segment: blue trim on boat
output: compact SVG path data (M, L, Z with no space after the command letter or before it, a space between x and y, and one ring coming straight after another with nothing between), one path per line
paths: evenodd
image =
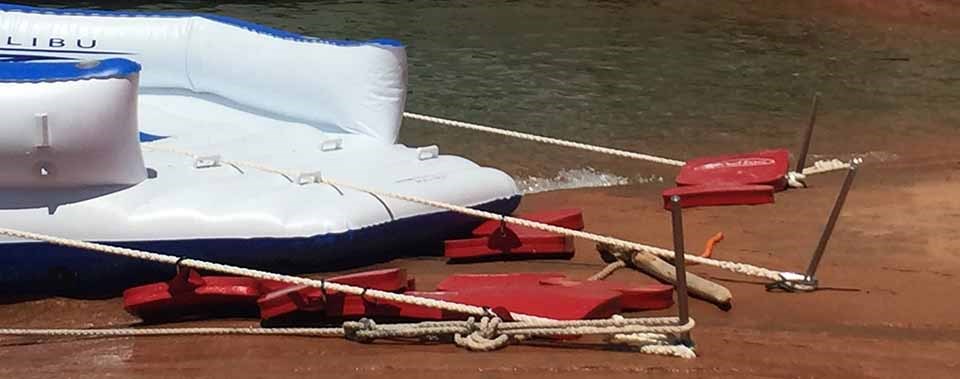
M201 13L175 12L141 11L112 11L81 9L42 8L16 4L0 3L0 11L17 12L38 14L115 17L153 17L174 18L199 17L248 30L254 32L282 39L312 43L321 43L346 46L381 45L395 47L404 47L402 43L397 40L382 38L365 41L357 41L315 38L243 20L221 15Z
M34 62L0 62L0 82L44 82L95 79L124 78L141 71L141 66L137 63L130 60L119 58L112 58L99 61L77 62L44 61Z
M467 234L483 220L452 212L440 212L407 218L342 233L305 237L283 238L249 238L111 242L107 244L246 267L294 274L311 272L340 270L383 262L400 257L437 254L442 251L443 240ZM47 244L29 243L0 243L0 293L7 296L51 293L84 296L114 295L131 286L168 279L173 275L175 269L168 265ZM511 214L522 200L519 196L489 202L474 208L502 214Z
M163 136L151 134L143 132L139 132L139 140L141 143L146 142L151 142L163 139L168 138L168 136Z

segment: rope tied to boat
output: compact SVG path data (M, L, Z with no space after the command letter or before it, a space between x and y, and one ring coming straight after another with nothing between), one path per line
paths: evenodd
M567 147L604 154L678 167L684 166L686 162L670 158L648 154L566 140L557 138L521 132L490 126L437 117L409 112L404 112L402 117L436 124L473 130L536 142ZM817 161L811 166L804 169L802 173L789 172L786 177L792 188L803 188L802 180L808 175L818 174L848 168L849 164L836 159Z
M537 142L580 149L620 157L640 160L667 165L680 167L686 164L685 162L669 158L617 149L593 145L527 133L520 132L488 126L408 112L404 112L403 117L442 125L451 126L474 130Z
M851 163L845 162L838 159L832 159L828 160L820 160L815 162L812 166L805 168L800 172L792 171L787 173L785 177L787 179L788 185L792 188L806 188L806 185L803 181L810 175L811 175L846 169L850 168ZM862 162L862 158L856 158L852 160L852 164L859 164Z

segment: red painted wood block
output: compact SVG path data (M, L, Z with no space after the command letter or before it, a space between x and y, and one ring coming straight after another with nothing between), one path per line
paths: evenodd
M624 310L631 311L666 309L673 305L673 286L661 284L637 284L615 281L600 280L596 281L579 281L556 277L543 279L540 283L546 285L553 285L561 287L616 291L622 294L621 303Z
M698 158L687 161L676 178L677 186L688 186L723 183L734 184L757 184L768 185L779 191L785 189L787 183L785 177L788 170L789 160L789 152L784 149L776 149L743 154L728 155Z
M448 240L444 242L444 255L453 260L464 260L488 258L555 258L568 259L573 257L575 253L574 243L572 237L542 232L530 232L525 234L513 237L506 237L506 243L493 240L497 237L482 237L458 240Z
M561 210L544 211L518 214L516 217L571 229L580 230L584 230L584 224L582 210L578 209L559 209ZM489 236L500 229L501 225L501 221L491 220L485 222L473 230L473 235L477 237ZM538 230L516 225L509 224L505 226L508 227L518 234L542 232Z
M126 311L147 321L160 321L191 317L199 317L211 314L255 314L256 299L260 296L260 288L256 279L241 277L217 276L202 276L193 269L183 269L170 281L150 284L131 288L123 292L123 306Z
M412 295L490 308L501 308L510 312L519 313L554 319L565 320L607 318L621 311L621 294L615 291L591 289L582 289L545 286L516 286L506 291L502 288L488 287L449 291L427 292L407 292ZM463 320L467 315L407 304L378 301L367 301L376 304L365 311L364 316L384 316L390 318L408 318L426 320Z
M299 285L295 286L278 287L277 282L261 283L270 288L280 288L267 293L256 301L260 311L261 320L267 320L291 314L295 312L317 312L324 311L331 299L352 296L329 290L323 290L319 288ZM405 269L393 268L361 272L328 278L329 282L379 290L399 292L406 290L413 283L413 279L408 277Z
M705 206L746 205L753 205L774 203L774 187L766 185L722 184L708 184L706 185L686 186L671 188L663 191L662 195L665 209L670 209L670 198L675 195L680 195L680 204L682 208Z
M565 278L565 274L557 273L503 273L499 274L457 274L449 276L440 282L437 286L437 291L449 291L466 290L485 287L499 287L497 288L520 286L538 286L544 280L558 278Z
M655 284L636 284L614 281L579 281L566 278L564 274L556 273L505 273L501 274L457 274L449 276L438 284L437 289L443 291L462 291L481 288L495 288L509 293L520 287L542 287L546 286L575 287L586 290L607 291L615 291L622 294L621 304L625 310L639 311L669 308L673 303L673 287L669 285Z

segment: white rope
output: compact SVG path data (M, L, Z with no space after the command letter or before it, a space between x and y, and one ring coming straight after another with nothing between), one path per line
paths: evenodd
M673 260L675 256L674 251L658 247L632 242L616 238L547 224L543 223L447 203L424 199L408 195L381 191L353 184L341 182L325 177L316 177L318 182L335 186L339 188L347 188L383 197L387 197L420 204L486 219L506 222L512 224L549 232L617 246L622 248L647 252L663 258ZM775 281L782 279L782 272L742 263L718 260L685 253L685 259L689 261L704 265L718 268L745 275L760 277ZM259 170L278 174L288 178L300 176L298 174L260 164L242 161L222 160L221 162L238 167L247 167ZM196 158L200 155L187 151L155 145L143 146L148 149L171 152L185 155Z
M670 336L688 332L694 328L695 322L691 319L687 324L677 325L678 319L674 317L661 317L628 319L617 315L610 319L533 322L504 322L498 318L481 318L478 322L473 318L463 321L434 322L417 324L415 328L407 324L379 325L371 320L343 323L348 338L366 342L381 338L411 338L426 335L452 334L457 345L476 351L490 351L502 348L512 341L525 339L531 337L549 337L595 335L609 335L609 342L626 344L639 347L641 352L652 354L670 355L688 358L696 357L693 351L679 343L677 339Z
M804 174L793 171L791 171L786 174L787 183L790 188L806 188L806 184L802 181L807 178L805 174Z
M644 251L671 260L675 258L674 251L615 238L524 219L511 216L507 216L466 207L418 198L412 196L374 190L328 179L321 179L322 182L342 187L383 196L417 203L486 219L499 221L558 234L580 238L596 242L609 244L628 249ZM702 257L695 255L685 254L685 260L708 266L724 269L732 272L775 280L780 280L782 272L775 271L743 263L725 261Z
M375 191L362 187L323 178L322 182L342 187L383 196L422 204L490 220L502 221L507 223L549 232L617 246L627 249L643 251L671 260L675 257L674 251L670 250L620 239L552 225L511 216L507 216L461 206L423 199L407 195L379 191ZM708 266L719 268L741 274L775 280L780 280L782 272L775 271L743 263L712 259L689 254L685 254L685 260Z
M404 111L403 116L407 118L414 119L444 125L464 128L521 139L590 151L627 158L641 160L668 165L680 167L685 165L685 162L668 158L605 147L570 141L549 137L514 131L459 121L424 115Z
M0 335L23 336L108 337L186 335L297 335L327 337L337 337L350 336L366 341L382 338L403 338L442 334L469 333L476 329L496 330L510 336L526 335L531 336L598 335L622 333L678 334L690 331L695 327L695 322L691 321L684 325L678 325L677 317L624 318L618 315L608 319L528 321L518 321L504 322L495 317L483 317L478 325L472 317L466 321L441 321L379 325L368 319L344 322L344 327L316 328L209 327L165 328L101 328L81 329L59 328L36 329L16 328L0 328Z
M858 164L862 163L862 158L856 158L849 162L844 162L838 159L822 160L816 161L813 165L803 169L801 173L793 171L787 173L786 177L788 184L791 188L806 188L806 185L803 181L807 176L812 175L825 173L840 170L849 169L851 164Z
M832 159L828 160L820 160L815 162L812 166L808 167L803 170L803 175L812 175L850 168L850 163L842 161L838 159ZM854 164L859 164L862 162L862 158L855 158L853 161Z
M360 342L372 342L377 339L419 338L452 335L455 344L472 351L490 351L502 348L512 342L534 337L578 336L589 335L608 335L608 342L637 346L642 353L694 358L695 353L672 336L692 330L695 324L692 320L684 325L676 325L678 319L667 317L641 318L629 319L616 315L612 319L533 322L505 322L496 317L484 317L477 321L472 317L465 321L448 321L378 325L372 320L366 319L344 322L343 327L319 328L204 327L172 328L111 328L77 329L62 328L50 329L0 328L0 335L27 337L128 337L190 335L262 335L285 336L341 337Z
M605 154L680 167L684 166L686 162L669 158L588 144L505 129L465 122L409 112L404 112L402 117L443 125L457 127L495 134L542 143L568 147ZM805 176L823 173L848 168L849 164L836 159L816 161L813 166L805 168L802 173L791 172L787 174L787 178L790 182L790 187L803 188L801 181Z
M586 281L593 281L604 280L618 270L627 267L627 265L624 261L618 260L618 261L611 263L606 266L600 271L589 277Z

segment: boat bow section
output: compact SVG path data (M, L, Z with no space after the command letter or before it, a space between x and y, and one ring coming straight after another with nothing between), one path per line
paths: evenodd
M456 156L443 155L436 146L416 148L395 144L406 94L406 59L404 47L391 39L360 42L317 39L219 16L178 13L145 13L42 9L0 3L0 65L0 153L0 224L6 227L258 268L272 268L292 272L330 270L390 259L398 256L441 251L443 239L468 231L482 220L415 203L320 183L310 177L329 178L375 190L506 213L514 211L521 197L510 176ZM24 241L0 240L0 287L22 292L45 288L64 288L77 284L116 288L168 276L169 267Z

